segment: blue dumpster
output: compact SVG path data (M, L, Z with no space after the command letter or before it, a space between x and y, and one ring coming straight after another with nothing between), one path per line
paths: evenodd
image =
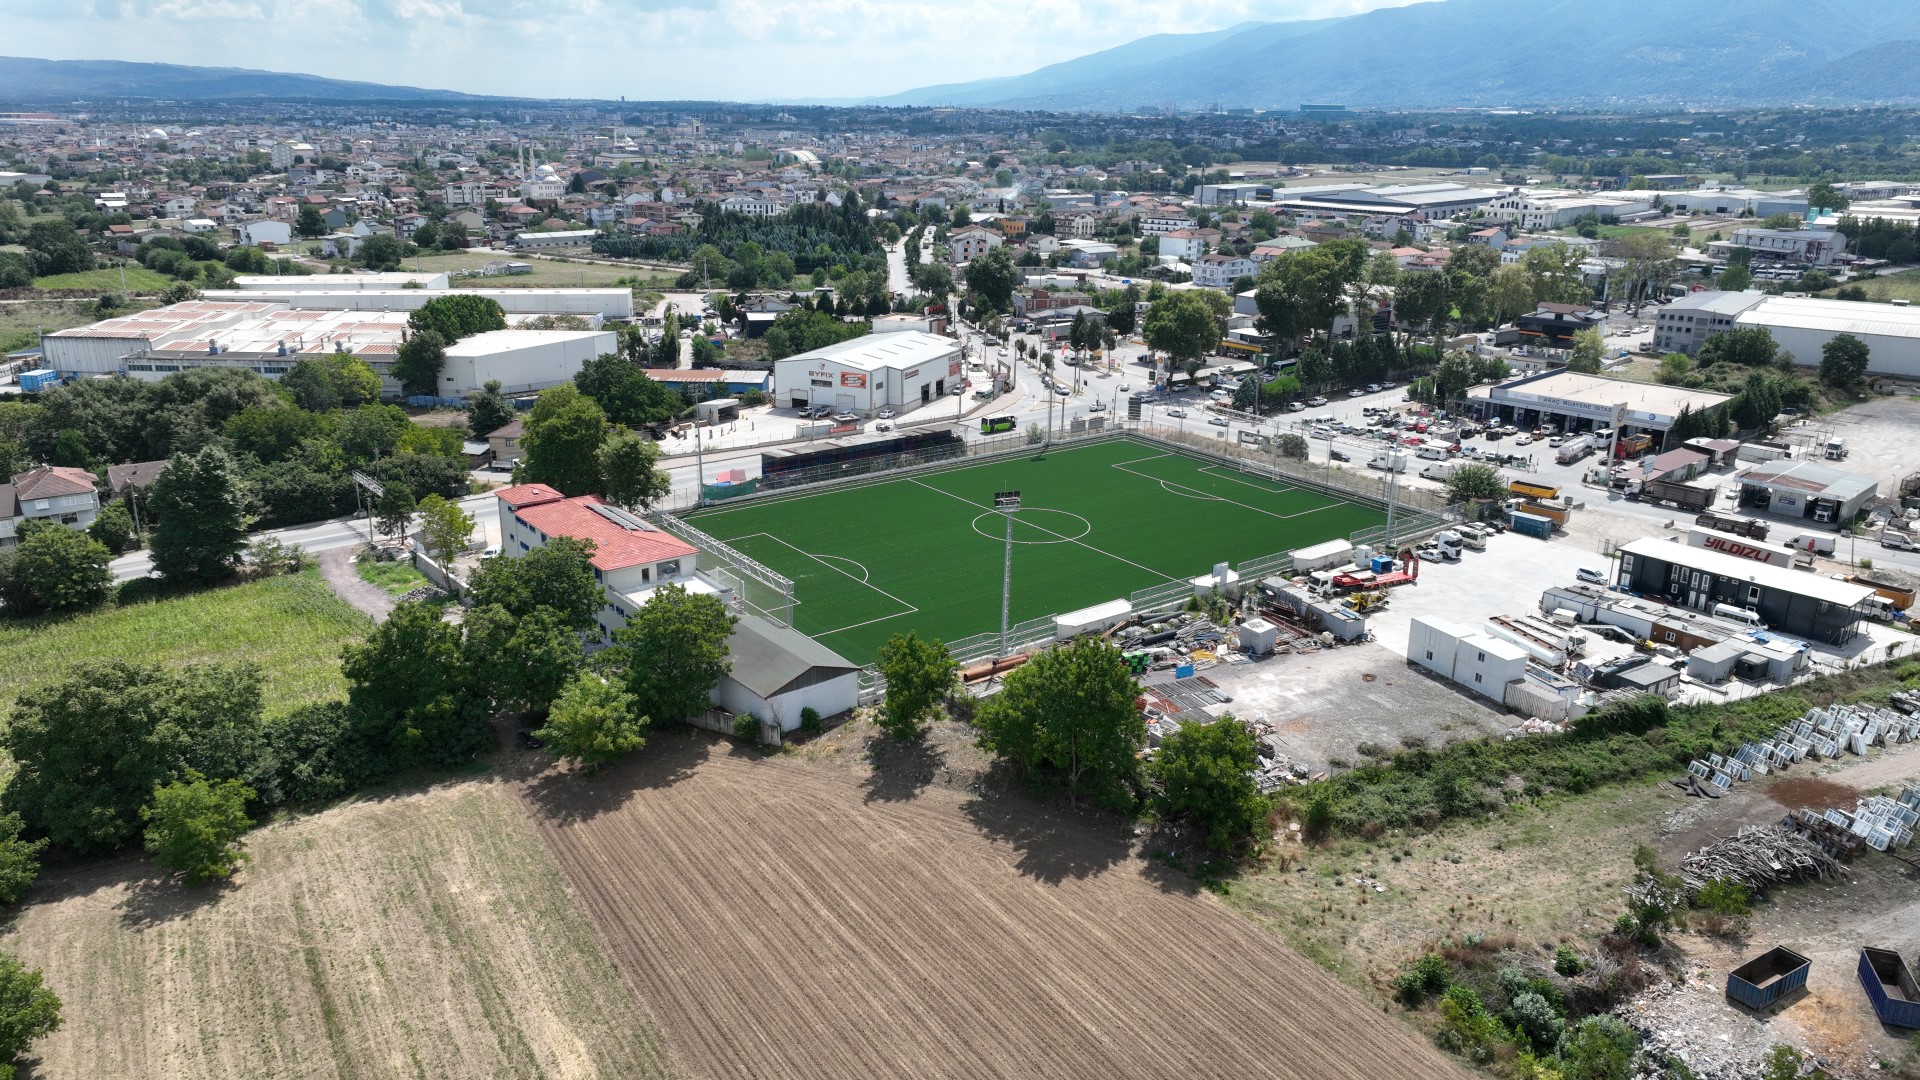
M48 369L38 369L21 373L17 380L21 392L37 392L58 385L58 377L55 371Z
M1880 1021L1886 1025L1920 1030L1920 986L1898 952L1863 946L1858 967L1859 979Z
M1543 516L1514 511L1509 514L1509 528L1521 534L1544 540L1550 539L1554 528L1553 520Z
M1784 947L1776 947L1736 969L1728 976L1726 991L1727 997L1756 1010L1764 1010L1793 992L1805 986L1810 969L1810 959Z

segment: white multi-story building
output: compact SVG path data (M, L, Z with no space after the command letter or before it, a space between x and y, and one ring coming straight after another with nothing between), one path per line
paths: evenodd
M1193 262L1192 280L1194 285L1218 289L1229 289L1238 279L1257 276L1259 268L1250 258L1234 255L1210 254L1201 257Z
M96 517L99 501L93 474L83 469L42 465L12 478L10 484L0 485L0 549L18 544L17 530L24 523L35 520L52 521L76 529L85 529Z
M692 545L635 516L608 505L592 494L568 498L549 485L535 483L511 486L496 492L502 555L520 557L558 537L589 541L595 546L589 562L605 596L597 620L603 640L608 640L660 585L676 583L693 591L724 596L724 591L697 574L697 551Z
M947 243L951 261L958 266L984 255L989 251L1004 244L1004 239L999 232L979 226L969 226L948 232Z
M1708 246L1709 254L1717 258L1726 258L1736 250L1745 249L1755 260L1800 263L1815 266L1830 266L1846 249L1846 236L1836 231L1815 229L1787 230L1750 227L1735 230L1727 240L1711 242Z

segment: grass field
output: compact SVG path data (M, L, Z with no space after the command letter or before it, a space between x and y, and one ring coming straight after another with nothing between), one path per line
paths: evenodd
M362 580L379 587L397 598L418 587L429 584L427 578L407 562L375 562L362 558L354 563L355 572Z
M39 334L87 324L98 320L90 301L46 301L0 304L0 353L33 346L39 344ZM149 305L135 303L122 311L142 310Z
M100 269L89 271L36 278L33 288L45 290L66 289L96 290L100 292L161 291L175 283L176 279L137 265L129 265L124 268L124 282L121 269Z
M531 287L604 287L616 285L624 280L653 286L674 281L675 275L640 268L581 262L560 262L550 259L528 258L514 253L472 251L421 255L417 262L421 272L449 272L461 269L477 271L487 264L508 261L526 261L533 269L531 273L522 275L464 278L455 283L460 286L478 288ZM408 259L402 269L414 272L416 260Z
M1898 299L1910 301L1920 301L1920 270L1907 270L1895 274L1862 279L1848 284L1861 286L1870 300L1884 302ZM1819 294L1831 298L1834 294L1834 290Z
M364 635L372 624L331 592L315 569L303 573L101 610L71 618L0 623L0 716L5 714L20 691L56 680L68 669L113 659L171 665L199 662L252 661L264 670L266 708L269 715L301 703L345 696L338 660L341 645Z
M469 780L343 806L255 831L246 838L253 857L230 888L193 888L167 879L141 856L48 874L11 922L3 946L45 973L64 1004L64 1027L34 1044L33 1076L218 1080L241 1077L372 1078L651 1080L672 1075L660 1034L604 953L520 801L501 780Z
M1238 472L1235 468L1132 441L1114 441L928 474L692 514L696 526L796 582L795 626L858 663L870 662L889 635L909 630L949 640L998 629L1005 525L991 507L995 491L1019 490L1024 498L1014 528L1012 621L1018 622L1125 597L1133 591L1202 575L1220 561L1238 563L1353 534L1383 522L1383 514L1369 507Z

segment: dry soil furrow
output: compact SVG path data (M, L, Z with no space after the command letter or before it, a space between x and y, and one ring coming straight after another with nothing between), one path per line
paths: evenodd
M589 782L551 772L526 783L527 801L556 857L649 1010L663 1021L676 1062L696 1077L965 1077L1234 1075L1313 1078L1456 1077L1462 1073L1421 1039L1259 929L1127 855L1125 841L1053 819L1043 810L931 789L908 801L866 800L857 777L790 759L757 759L690 732L660 731L636 759Z

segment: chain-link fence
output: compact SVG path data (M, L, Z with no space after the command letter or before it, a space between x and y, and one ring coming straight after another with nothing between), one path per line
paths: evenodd
M795 589L792 581L683 520L666 513L653 513L648 521L693 546L699 553L699 568L704 573L732 589L735 601L742 609L781 626L791 626Z

